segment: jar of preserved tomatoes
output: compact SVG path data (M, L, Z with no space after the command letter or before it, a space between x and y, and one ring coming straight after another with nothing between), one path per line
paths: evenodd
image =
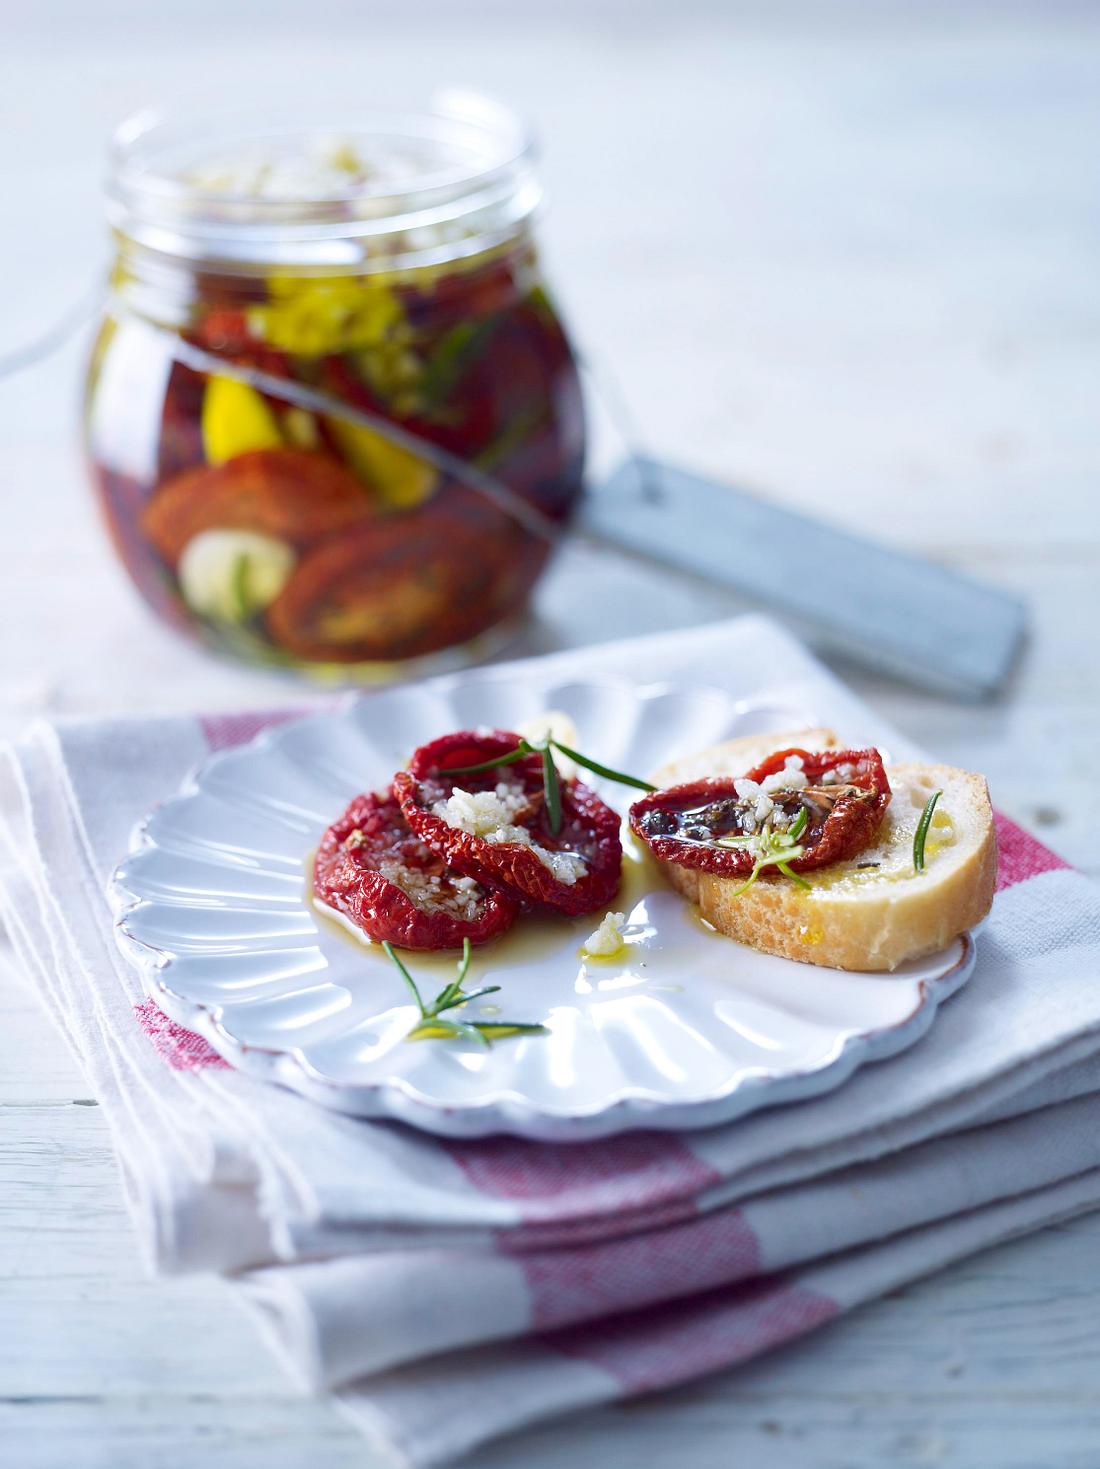
M530 139L508 111L465 96L419 115L361 114L345 126L306 127L283 115L185 122L142 116L121 127L112 154L107 206L117 245L110 300L91 358L86 401L86 441L93 478L114 545L142 595L170 623L238 656L352 678L408 670L409 660L456 662L480 655L522 610L581 489L585 425L574 356L541 276L530 224L540 195Z

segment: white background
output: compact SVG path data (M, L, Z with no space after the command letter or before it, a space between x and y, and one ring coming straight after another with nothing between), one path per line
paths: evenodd
M1094 760L1100 699L1100 353L1100 185L1100 6L1033 3L603 4L230 3L44 3L32 8L0 0L0 199L0 354L31 338L87 292L107 265L98 189L106 132L123 113L151 102L333 96L384 102L453 82L482 87L523 108L543 134L552 205L542 230L553 278L581 344L615 373L652 451L994 580L1030 599L1033 641L1005 700L969 709L843 668L864 695L939 756L989 772L996 800L1080 865L1098 872ZM142 1282L130 1246L105 1136L67 1057L17 989L0 988L0 1279L0 1422L17 1432L19 1466L348 1465L368 1462L360 1443L325 1406L296 1400L213 1285ZM1086 1221L981 1258L760 1365L654 1404L593 1416L482 1458L485 1465L666 1464L698 1469L747 1457L768 1469L841 1464L1094 1465L1100 1436L1095 1268L1100 1231ZM212 661L154 624L111 560L82 482L77 431L82 344L0 386L0 730L12 732L32 714L259 704L289 697L284 681ZM546 583L518 652L699 621L736 609L733 597L578 546L564 556Z

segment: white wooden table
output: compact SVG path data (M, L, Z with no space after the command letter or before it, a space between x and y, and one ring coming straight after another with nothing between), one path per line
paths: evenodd
M1017 588L1033 604L1034 640L1006 700L970 710L844 669L864 695L942 757L988 771L998 802L1083 867L1100 873L1093 835L1100 811L1090 771L1100 719L1100 568L1096 140L1100 133L1100 13L1091 7L830 5L556 4L550 17L526 7L405 7L402 28L366 7L270 0L264 8L69 0L5 19L0 89L8 227L0 234L0 350L21 340L81 291L103 254L96 198L100 138L120 110L198 85L225 96L251 73L258 91L327 85L421 93L434 81L467 80L522 103L546 134L555 205L544 232L562 295L594 356L612 363L653 449ZM373 1459L327 1404L296 1397L216 1281L145 1281L138 1270L104 1126L71 1061L20 986L0 981L0 1461L24 1469L339 1469ZM484 1469L589 1463L705 1469L748 1461L767 1469L931 1463L958 1469L1093 1469L1100 1460L1100 1219L1086 1219L987 1254L878 1304L767 1360L660 1400L578 1417L481 1454ZM287 695L283 681L210 661L151 624L110 561L81 483L74 429L79 366L75 350L0 386L0 732L13 732L32 714L259 704ZM577 546L553 570L522 646L534 650L702 620L733 610L734 598Z

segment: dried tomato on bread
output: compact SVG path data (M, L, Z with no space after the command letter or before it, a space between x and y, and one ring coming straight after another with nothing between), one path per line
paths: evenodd
M654 792L633 803L629 818L632 831L662 860L727 877L748 876L758 863L762 842L797 831L797 854L786 860L793 871L806 871L850 858L873 841L890 800L890 787L879 751L873 749L815 752L792 748L779 751L741 777L706 778Z

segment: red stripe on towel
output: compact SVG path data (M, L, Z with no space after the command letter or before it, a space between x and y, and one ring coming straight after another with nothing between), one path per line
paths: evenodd
M1067 869L1069 864L1028 832L1000 812L994 812L999 858L997 892L1045 872Z
M720 1176L681 1140L667 1133L635 1132L586 1144L554 1145L517 1138L499 1137L466 1143L448 1142L448 1151L476 1187L495 1196L522 1201L524 1220L544 1221L627 1210L646 1210L692 1198Z
M726 1210L719 1214L702 1215L671 1227L577 1248L559 1249L533 1255L517 1255L532 1300L532 1328L540 1331L707 1291L760 1274L760 1252L757 1237L739 1210ZM504 1251L515 1254L514 1244L497 1235Z
M616 1379L627 1393L641 1393L666 1388L743 1361L798 1336L830 1320L840 1312L837 1301L777 1277L764 1277L728 1289L595 1321L539 1337L543 1344L569 1357L600 1368Z
M228 1068L228 1064L204 1038L173 1021L158 1008L152 999L148 998L141 1003L133 1006L134 1013L143 1032L164 1061L174 1070L193 1070L208 1067Z
M672 1226L697 1216L697 1198L688 1194L655 1206L643 1206L636 1209L611 1207L601 1214L587 1215L576 1220L555 1217L547 1214L532 1218L530 1210L525 1210L523 1222L507 1231L507 1249L517 1255L552 1250L572 1249L607 1239ZM714 1180L708 1176L704 1183L709 1185Z

